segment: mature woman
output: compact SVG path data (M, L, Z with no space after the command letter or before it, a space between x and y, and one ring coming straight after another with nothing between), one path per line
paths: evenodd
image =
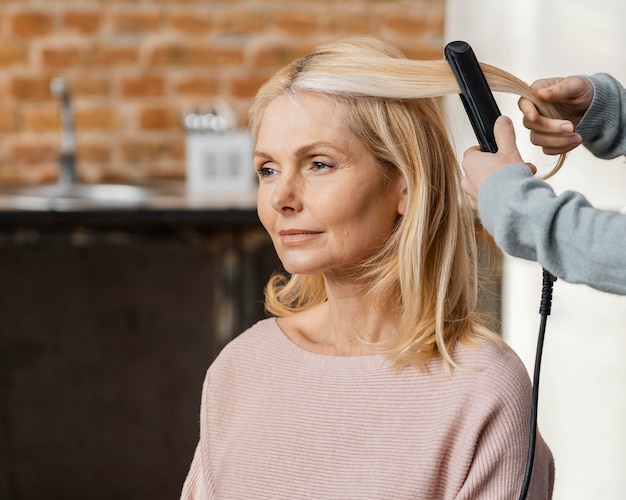
M527 453L531 387L525 368L513 352L481 324L475 311L476 280L472 213L461 193L459 168L447 134L439 101L432 96L459 92L445 62L409 61L393 48L371 38L359 37L326 44L280 71L261 88L251 111L251 127L256 143L253 161L259 177L258 212L288 275L273 277L266 289L266 308L274 317L259 322L229 344L208 370L202 397L200 439L181 498L254 499L510 499L519 496ZM539 435L529 499L550 498L553 484L553 463L549 449Z

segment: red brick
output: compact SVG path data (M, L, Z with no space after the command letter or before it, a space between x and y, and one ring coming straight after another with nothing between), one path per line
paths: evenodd
M44 66L59 68L66 67L94 67L99 66L106 67L116 65L134 65L138 63L139 55L139 48L136 46L120 45L94 44L96 45L80 46L50 47L46 48L42 51L42 62Z
M18 164L13 162L7 165L0 166L0 181L12 184L33 184L50 183L55 182L58 177L58 165L56 160L41 162L33 164Z
M0 133L8 133L16 131L16 120L15 111L13 106L4 105L0 105Z
M173 159L182 160L184 161L186 158L186 147L185 134L182 128L176 135L172 135L168 150L168 156Z
M28 51L27 47L24 43L13 40L0 40L0 67L4 67L14 65L26 63L28 60Z
M94 55L92 63L95 64L110 66L119 65L136 65L139 61L139 47L131 45L104 45L98 47L93 54Z
M180 128L180 119L179 114L180 113L169 107L163 106L157 106L153 107L146 107L139 112L139 129L158 130L170 130Z
M78 170L77 174L81 182L86 183L92 183L90 184L100 183L105 181L105 177L103 173L105 168L103 164L97 162L95 163L87 161L84 158L80 157L77 164Z
M21 129L28 132L52 132L60 130L60 110L58 104L54 102L44 103L34 103L22 106L21 121Z
M300 11L294 11L281 13L276 16L275 22L278 28L292 35L301 35L308 36L316 31L318 22L317 17L312 12Z
M120 95L123 97L135 97L158 96L163 94L164 88L164 77L157 75L151 75L148 74L130 78L122 78L120 84Z
M270 13L267 9L261 10L257 7L252 8L248 8L240 7L222 12L216 16L215 31L225 33L244 33L248 34L261 32L267 29L270 19Z
M205 50L201 57L205 57L210 64L221 65L241 65L244 59L243 48L241 47L213 47L213 48Z
M70 79L68 79L68 85L73 95L78 96L101 97L110 96L110 77L94 75L93 72L89 72L80 76L74 76Z
M283 43L285 44L276 44L258 48L254 58L254 64L260 67L270 67L278 69L284 66L299 57L303 57L311 50L312 46L297 46L293 44Z
M50 33L53 27L53 22L51 17L48 13L32 11L33 12L26 12L16 13L10 20L10 29L12 34L19 36L30 37L44 35Z
M40 136L36 136L23 139L8 145L8 153L11 161L17 164L23 164L34 165L49 162L56 162L58 157L59 149L58 144L47 141L43 141Z
M218 65L241 64L243 61L243 52L242 48L225 48L199 47L195 45L179 43L173 43L154 48L149 58L151 64L158 65L183 66L187 65L194 66L209 66Z
M213 19L209 14L185 12L186 13L175 13L171 14L169 21L172 27L184 33L189 34L198 35L209 34L214 24Z
M384 26L389 29L402 35L417 36L423 36L424 33L435 31L442 32L444 24L444 13L441 11L435 13L423 16L394 14L387 16L384 22Z
M150 179L179 179L184 178L186 170L185 162L181 161L176 161L168 160L170 161L165 161L158 164L152 164L150 163L144 166L142 173L143 178Z
M350 35L363 34L368 32L369 24L369 14L364 10L357 11L359 12L349 11L336 13L334 12L327 16L321 21L322 27L324 30L332 33L340 34L343 36Z
M18 76L10 79L8 86L8 91L10 96L18 100L45 100L51 98L50 82L50 78L39 75L33 76Z
M254 97L261 86L270 77L269 76L245 76L233 78L230 80L227 87L230 95L236 98L250 98Z
M74 47L70 47L66 48L45 48L42 50L41 59L44 67L52 67L57 68L74 67L78 65L81 59L81 49Z
M113 16L114 30L118 32L134 33L141 32L148 32L157 30L160 23L160 14L156 11L137 11L133 12L119 12Z
M176 144L176 141L172 139L172 135L169 131L166 136L160 135L140 136L126 139L122 138L119 144L119 152L122 159L126 162L131 164L144 163L150 163L161 160L164 158L172 158L172 154L179 150ZM180 133L182 138L182 130Z
M83 130L114 131L119 130L124 126L124 121L118 110L120 106L114 103L106 104L81 104L75 105L75 122L77 133Z
M103 12L89 11L69 11L64 14L61 21L62 27L71 29L84 34L93 34L99 30L103 16Z
M193 46L180 43L173 43L154 48L149 58L150 60L150 64L157 65L188 65L197 64L198 60L198 55L197 51Z
M191 95L196 96L214 96L218 94L219 86L217 78L212 77L189 76L191 77L182 78L174 84L174 89L177 95L182 95L187 96Z
M111 151L109 146L106 141L94 139L93 138L89 140L77 140L76 149L77 156L81 163L84 162L111 163Z
M443 39L438 39L442 41L431 46L428 46L424 44L407 43L405 44L401 43L397 44L398 46L409 59L424 60L441 59L443 51Z

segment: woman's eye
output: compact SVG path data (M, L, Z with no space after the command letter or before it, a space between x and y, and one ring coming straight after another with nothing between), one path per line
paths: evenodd
M275 174L276 173L275 169L266 166L262 166L256 169L257 173L257 174L260 178L264 178L269 177Z
M312 165L313 170L318 171L326 170L332 168L332 165L330 165L321 161L314 161L313 160Z

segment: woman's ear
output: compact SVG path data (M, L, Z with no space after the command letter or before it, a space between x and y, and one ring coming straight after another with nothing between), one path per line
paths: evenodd
M400 194L397 210L400 215L404 215L406 211L407 205L408 195L408 191L404 179L402 179L399 184Z

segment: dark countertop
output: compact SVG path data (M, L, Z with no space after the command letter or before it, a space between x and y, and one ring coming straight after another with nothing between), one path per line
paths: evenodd
M135 228L193 226L259 225L259 221L256 211L256 190L243 193L192 193L187 190L184 181L149 182L140 186L153 190L154 195L140 202L130 205L107 206L89 203L72 203L67 206L50 204L46 198L16 197L11 195L12 186L0 186L0 229L4 230L17 228L58 229L85 226L96 229L115 228Z

